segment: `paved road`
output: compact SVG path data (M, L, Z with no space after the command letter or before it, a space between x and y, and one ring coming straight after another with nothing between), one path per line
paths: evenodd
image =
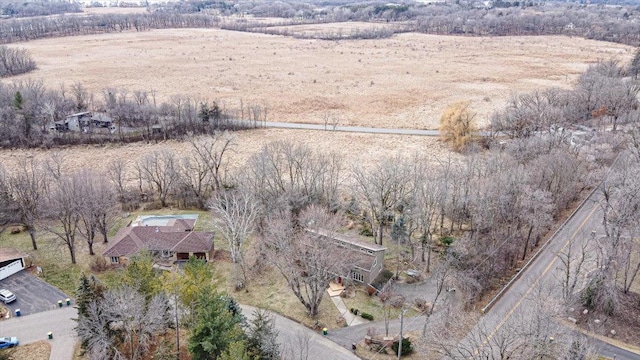
M385 328L384 321L377 321L375 322L368 322L363 324L337 329L330 331L327 337L334 342L340 345L346 349L351 349L352 344L361 342L368 333L369 329L375 329L376 334L385 334ZM403 328L403 333L413 331L421 331L425 325L426 317L424 316L408 317L404 319ZM399 319L395 318L389 322L389 336L394 336L399 334L400 328L400 323Z
M16 317L6 320L0 321L0 334L3 336L16 336L22 345L37 341L47 339L47 334L49 331L53 332L53 339L49 341L52 347L50 360L72 360L74 347L77 340L76 334L74 330L76 323L72 319L77 317L77 310L73 307L66 307L20 317Z
M22 316L54 309L58 307L57 302L69 298L62 291L40 279L32 275L28 271L23 270L0 281L0 288L5 288L13 292L16 296L16 301L6 305L15 315L15 309L20 309Z
M279 340L288 358L307 358L297 353L298 349L303 348L308 348L308 360L324 360L328 359L335 360L358 360L359 358L350 351L332 341L328 338L309 329L305 326L274 313L275 321L275 326L279 333ZM240 305L245 316L250 320L256 308L248 305ZM294 356L288 356L287 352L295 348ZM308 343L308 347L304 344Z
M525 272L509 289L481 319L472 331L488 334L485 338L484 344L488 343L513 316L528 308L535 291L541 284L557 282L555 270L560 265L556 254L560 253L567 249L570 240L577 242L590 238L592 231L596 231L596 236L602 235L601 224L602 214L597 202L600 194L596 191L587 200L564 225L547 244L538 257ZM601 347L602 355L615 356L617 360L627 359L640 360L640 356L633 353L596 340Z
M439 130L408 129L382 128L348 126L339 126L333 127L332 125L297 123L273 122L259 122L255 123L250 121L239 120L235 120L235 124L251 127L255 126L259 127L278 128L308 130L336 131L345 132L380 134L409 135L422 136L439 136Z

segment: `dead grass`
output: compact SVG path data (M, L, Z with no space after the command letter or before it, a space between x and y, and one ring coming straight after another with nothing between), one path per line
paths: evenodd
M307 316L306 310L288 287L285 280L276 269L268 269L261 274L252 276L246 291L244 290L236 292L229 276L224 277L220 284L226 292L236 299L239 303L250 305L260 308L270 310L312 328L316 321ZM330 329L334 329L339 327L336 321L337 316L340 315L337 309L326 292L320 306L318 320L320 326ZM231 270L232 264L228 261L216 261L214 265L217 274L231 274Z
M97 93L110 86L135 91L155 89L162 100L181 94L202 100L219 100L228 108L237 108L239 102L267 105L271 121L322 123L323 115L328 113L341 119L341 124L410 128L436 128L441 114L447 105L462 100L470 100L480 122L485 123L494 110L502 107L510 94L555 86L566 88L587 65L601 59L616 58L624 62L632 57L634 48L617 44L559 36L483 38L427 35L412 33L399 34L389 39L345 41L300 40L287 37L209 29L168 29L143 32L133 32L46 39L12 45L30 50L39 66L37 71L12 79L42 78L47 86L57 88L62 83L68 86L81 81L88 89Z
M39 341L24 345L20 345L14 349L9 350L13 352L13 359L28 360L49 360L51 351L51 345L45 340L41 340Z
M377 162L383 157L389 157L398 154L412 155L419 153L428 154L434 158L443 158L450 153L436 138L416 136L357 134L326 131L312 131L271 129L236 132L237 144L229 155L229 163L232 170L242 166L248 157L257 152L266 144L278 140L304 144L317 151L334 152L342 158L345 169L344 176L353 164L365 165ZM152 151L164 149L170 149L182 156L188 153L191 145L187 142L179 141L168 141L159 143L139 143L123 145L87 146L69 147L54 150L65 159L63 166L64 170L70 172L86 169L100 171L105 171L109 160L119 158L124 159L128 164L131 172L133 164ZM50 150L21 149L15 150L0 150L0 161L8 172L27 157L32 157L42 161L52 155Z
M638 335L640 331L640 294L634 293L625 294L620 291L618 294L618 304L616 310L616 315L609 317L601 313L591 311L586 314L583 313L583 307L577 302L575 306L575 311L566 315L577 319L577 326L585 330L593 332L598 335L604 336L635 347L640 347L640 339ZM611 330L615 330L615 335L611 335ZM599 320L600 324L596 324L595 320Z

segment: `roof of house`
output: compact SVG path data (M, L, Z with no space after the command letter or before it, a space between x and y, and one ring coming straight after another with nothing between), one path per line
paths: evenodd
M339 234L334 232L330 233L323 230L317 229L307 229L307 231L326 237L340 241L349 244L361 247L368 250L377 251L386 250L386 248L380 245L371 243L361 238L357 237L353 235L343 234Z
M18 250L11 248L0 248L0 262L2 262L19 258L27 257L29 255Z
M139 226L137 227L127 227L123 228L119 231L111 242L111 245L104 251L103 256L107 257L118 256L131 256L143 250L157 251L188 252L210 252L213 248L213 233L209 232L198 232L181 230L174 226Z

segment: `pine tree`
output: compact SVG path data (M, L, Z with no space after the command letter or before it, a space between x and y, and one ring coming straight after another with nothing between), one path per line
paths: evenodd
M131 258L129 264L126 268L125 274L122 283L135 289L146 296L147 301L162 290L162 283L159 275L153 267L153 257L148 253L142 253Z
M80 279L80 283L76 291L76 300L79 316L87 316L87 309L90 303L101 300L104 296L105 288L94 275L88 277L83 273Z
M218 357L229 348L232 343L244 340L245 335L240 325L241 323L240 316L234 316L227 308L227 302L221 297L215 294L203 294L199 301L199 305L196 316L197 321L192 328L191 335L189 339L188 348L194 360L214 359Z
M219 360L254 360L256 359L251 357L247 350L245 342L239 341L241 342L235 342L231 343L226 351L220 356Z
M249 325L247 337L247 348L250 354L255 358L261 360L275 360L280 359L280 345L277 340L278 334L277 329L276 331L274 318L264 310L256 309L253 314L254 316Z

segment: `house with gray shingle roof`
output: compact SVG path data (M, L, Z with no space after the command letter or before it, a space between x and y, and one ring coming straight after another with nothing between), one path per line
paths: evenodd
M214 245L214 234L210 232L204 232L194 231L196 219L175 218L167 221L163 220L164 225L148 225L154 222L146 221L146 225L141 225L135 221L129 226L121 229L111 241L109 247L103 251L103 255L111 264L126 263L130 257L146 250L153 256L159 259L164 264L186 261L192 256L210 261L213 257Z

